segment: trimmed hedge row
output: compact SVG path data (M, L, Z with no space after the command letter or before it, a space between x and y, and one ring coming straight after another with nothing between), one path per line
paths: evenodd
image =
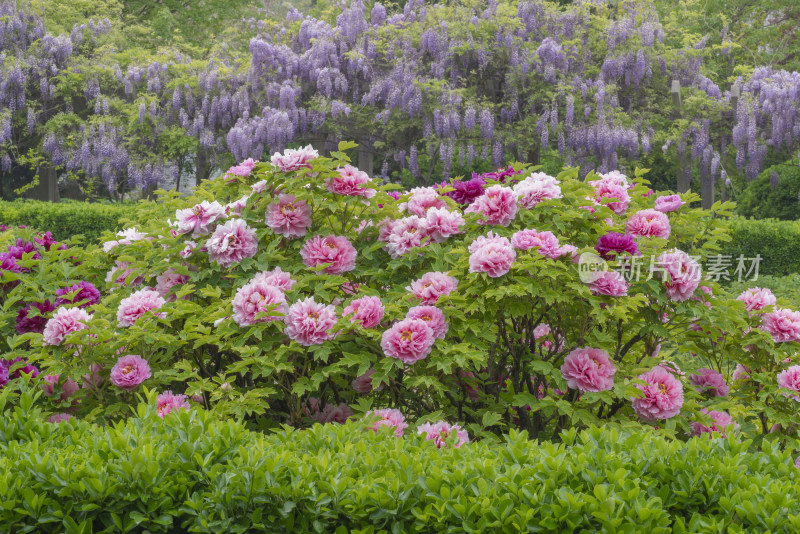
M761 259L758 274L780 276L784 276L794 273L800 273L800 221L781 221L770 219L761 220L737 218L732 221L731 228L731 241L725 245L723 253L733 256L734 262L742 254L748 258L754 257L760 253Z
M761 452L750 452L752 444L720 439L671 440L639 427L622 431L611 427L564 434L562 443L528 441L524 434L512 433L502 443L474 442L457 449L439 449L407 429L405 439L391 436L387 427L377 435L364 430L364 422L320 426L301 431L285 429L268 436L247 431L239 422L221 422L202 410L172 413L162 421L148 405L138 406L138 416L110 427L98 427L85 422L46 423L27 395L0 419L0 532L135 532L425 532L697 532L798 531L800 516L793 499L800 491L800 476L791 456L764 441Z
M108 204L81 202L69 202L55 203L27 200L23 201L6 202L0 201L0 224L11 226L25 225L43 231L51 231L56 240L65 240L77 235L83 235L86 242L97 242L104 231L115 232L123 227L121 219L134 217L135 205Z

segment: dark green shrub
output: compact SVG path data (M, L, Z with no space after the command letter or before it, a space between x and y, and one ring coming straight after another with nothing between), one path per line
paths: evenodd
M737 213L746 217L753 217L758 219L773 218L784 220L795 220L800 218L800 203L798 197L800 190L800 166L790 163L775 165L766 169L760 173L757 179L749 183L737 201ZM778 179L777 187L771 187L772 173L777 173Z
M724 246L723 254L732 255L734 261L740 255L750 258L760 254L761 258L759 269L759 274L764 275L785 276L800 271L800 222L792 221L760 220L738 218L732 221L730 229L731 241Z
M134 215L135 205L129 205L74 202L53 203L28 200L26 201L0 202L0 224L11 226L25 225L43 231L51 231L56 240L65 240L78 235L83 235L87 241L97 242L104 231L115 232L123 227L121 220Z
M523 433L512 432L502 443L483 441L440 451L408 429L404 438L364 431L363 423L317 425L308 430L284 430L269 436L247 431L238 422L221 422L200 409L174 413L161 420L150 406L139 405L138 416L110 427L98 427L86 422L47 424L27 393L17 407L0 418L0 531L7 532L415 532L694 532L795 531L800 525L793 497L800 491L800 478L791 456L764 440L760 452L751 452L751 443L731 439L675 441L635 426L623 431L612 426L562 434L562 443L528 441Z

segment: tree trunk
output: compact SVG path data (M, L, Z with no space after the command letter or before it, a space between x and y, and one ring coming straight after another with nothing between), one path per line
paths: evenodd
M207 174L208 172L207 165L208 167L205 151L201 149L197 152L196 165L196 186L199 186L202 181L203 180L208 178Z
M714 202L714 179L710 176L706 176L708 177L701 178L701 207L704 209L710 209Z
M37 173L39 176L39 185L27 191L25 197L43 201L54 202L60 202L60 199L55 168L48 164L44 164L38 168Z
M358 153L358 167L360 170L365 172L371 177L373 176L374 168L374 155L372 151L367 149L363 149L359 146Z

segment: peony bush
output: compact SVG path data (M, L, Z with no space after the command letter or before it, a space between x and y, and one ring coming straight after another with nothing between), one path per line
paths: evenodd
M741 295L728 295L713 277L705 277L701 265L721 249L732 204L717 204L709 211L690 207L697 195L654 195L639 169L631 177L616 171L579 180L577 168L550 176L524 166L407 191L373 179L353 166L347 154L355 145L345 142L329 157L321 157L310 147L287 150L265 162L246 161L184 198L163 191L158 202L139 205L137 226L110 236L97 249L61 248L19 238L2 256L3 313L17 328L6 327L5 366L17 380L31 379L39 369L52 410L102 422L123 415L144 387L158 391L158 414L201 408L244 419L255 428L342 421L371 412L398 433L421 433L440 445L452 434L457 447L512 427L526 430L533 438L555 438L564 428L608 423L644 424L668 433L720 435L727 431L786 440L794 431L800 380L795 352L800 338L800 314L756 286Z

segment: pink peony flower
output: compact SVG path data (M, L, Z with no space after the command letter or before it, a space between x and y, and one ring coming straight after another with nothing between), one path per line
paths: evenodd
M115 234L122 239L108 241L103 243L103 248L104 252L108 253L114 248L120 245L128 245L136 241L146 238L148 233L140 232L134 227L129 229L123 230Z
M708 434L709 438L720 437L725 437L727 430L735 431L739 425L733 422L732 417L727 413L714 410L709 411L706 407L700 411L712 420L710 427L700 422L694 421L690 425L693 436L700 436L704 434Z
M418 427L417 431L418 435L425 435L426 441L433 441L439 449L448 447L446 441L451 434L456 434L456 442L453 448L459 448L463 445L469 443L469 438L466 431L456 424L452 425L445 421L440 421L435 423L426 423Z
M739 363L737 363L736 367L731 377L732 382L736 382L741 381L749 379L750 371L747 367Z
M242 212L246 206L249 199L249 195L245 195L237 200L226 205L225 210L226 216L233 216L240 217Z
M343 316L354 314L349 320L353 323L360 323L363 328L373 328L381 323L385 314L385 310L380 298L373 296L367 296L352 300L348 306L343 309Z
M375 371L374 369L370 369L363 374L359 376L351 382L351 387L357 392L363 395L373 391L372 378L371 378ZM382 382L373 390L378 391L383 390L386 385Z
M346 404L342 402L338 406L333 404L327 404L322 411L316 411L311 416L312 419L323 424L328 423L335 423L344 424L353 414L352 410Z
M434 332L425 321L418 319L405 319L396 323L382 334L381 345L386 356L397 358L406 364L412 364L424 358L431 352L435 339Z
M286 194L282 194L278 196L278 202L269 204L266 213L266 225L277 234L289 238L297 238L305 236L312 225L311 209L305 201L297 201L294 196Z
M795 394L784 393L786 396L800 402L800 365L793 365L784 370L777 375L777 383L780 388L787 389L796 392Z
M133 326L138 319L147 313L161 308L166 302L164 298L160 296L158 292L149 288L145 288L134 293L120 302L117 313L118 325L121 327L126 327ZM163 318L167 315L162 312L160 313L153 313L157 316Z
M237 165L230 168L226 173L241 177L246 177L250 175L255 166L256 162L252 158L248 158Z
M48 422L56 424L69 421L73 417L69 414L65 413L57 413L59 414L54 414L48 418Z
M470 272L484 272L490 277L496 278L504 275L509 272L512 265L516 259L516 253L507 238L495 236L490 232L485 236L480 236L470 245L468 250L470 254L469 260Z
M449 211L445 208L439 208L431 207L426 213L426 217L427 229L433 241L439 243L443 242L448 238L454 235L461 233L460 227L464 225L465 221L458 211Z
M167 390L157 396L157 413L162 419L169 413L183 409L187 410L191 408L186 396L186 395L174 395L171 390Z
M455 291L458 285L458 280L442 272L427 272L420 278L414 281L408 286L405 289L411 292L424 305L433 305L442 296L446 296Z
M672 300L677 301L685 301L690 298L699 284L702 270L697 261L693 259L686 253L678 249L675 249L661 254L657 259L658 264L668 276L665 279L666 292L668 297Z
M670 195L658 197L655 202L655 209L660 212L665 213L672 212L678 210L681 206L685 204L681 199L680 195L674 194L676 195Z
M82 387L91 390L96 390L101 387L103 380L100 374L104 367L101 364L95 363L89 366L89 372L83 376Z
M539 232L533 229L527 229L516 232L512 237L511 243L514 248L521 250L528 250L536 247L538 253L546 257L553 259L559 258L564 252L555 235L550 231Z
M258 249L256 232L248 226L243 219L234 219L229 221L224 225L217 227L212 236L206 243L210 261L215 262L222 267L226 268L256 254Z
M210 225L219 219L226 217L225 207L215 201L211 203L205 200L191 208L176 210L176 228L179 233L184 234L191 233L193 236L206 235L210 232Z
M355 269L356 250L347 238L343 236L328 236L324 237L317 235L306 241L301 251L304 264L308 267L317 267L323 265L329 265L321 271L330 274L341 274Z
M305 147L297 149L286 149L283 154L277 153L273 154L271 158L271 163L285 173L295 171L304 168L312 169L310 161L318 157L318 153L310 144Z
M151 370L147 361L139 356L130 354L120 357L110 372L110 381L115 385L126 391L132 391L140 384L151 377Z
M626 296L629 286L622 275L617 271L604 271L596 274L587 285L594 295L603 295L615 297L619 297Z
M561 369L562 377L566 380L569 388L578 390L582 393L587 392L598 392L610 390L613 386L613 379L616 369L607 352L601 349L585 347L574 349L565 359Z
M161 296L168 300L175 300L175 295L170 293L173 288L184 284L190 280L189 276L177 273L171 269L169 269L156 278L157 283L155 289Z
M537 340L550 334L551 328L549 324L543 323L536 326L533 331L534 339Z
M726 383L722 374L714 370L706 368L698 369L698 374L690 375L690 382L695 386L699 387L700 393L708 393L712 396L717 397L722 397L727 396L729 392L729 388Z
M268 185L266 180L262 180L258 182L257 182L251 186L251 190L253 194L258 194L262 193L266 190L267 186Z
M637 212L630 217L626 224L626 232L630 235L637 237L655 237L668 239L671 231L669 220L665 214L659 211L651 209L645 209Z
M115 265L107 274L105 280L108 283L113 283L119 285L126 285L126 280L134 271L134 269L130 268L130 262L123 262L116 259ZM135 287L141 284L144 280L144 276L137 276L132 279L130 283L130 287Z
M43 332L43 345L60 345L64 340L66 336L74 332L88 328L87 323L93 319L91 315L81 308L70 308L60 307L46 323Z
M61 375L57 374L58 375L46 375L42 384L42 389L46 396L53 397L57 391L61 391L57 399L53 399L55 403L60 404L66 401L73 395L78 392L79 388L78 384L72 378L67 378L62 387L58 388L55 387L59 385ZM76 404L78 402L73 400L72 404Z
M285 296L282 290L265 282L262 277L257 277L239 289L232 302L234 321L240 326L249 326L261 322L269 322L283 319L287 311L287 305ZM282 315L267 315L259 317L260 313L277 312Z
M440 197L435 189L431 187L418 187L409 191L410 196L407 202L398 205L400 211L407 211L411 214L425 219L428 210L432 208L447 209L447 203Z
M601 204L603 200L614 199L606 204L615 214L620 215L624 214L627 210L630 202L630 197L627 191L627 187L608 181L601 180L596 187L595 200Z
M517 198L518 204L525 208L532 208L546 200L563 198L558 179L540 172L534 172L533 174L514 185L513 190Z
M480 223L485 224L508 226L515 216L518 210L515 192L510 188L499 185L493 185L485 190L484 194L476 199L465 211L465 213L476 213L482 216Z
M406 315L406 319L419 319L425 322L431 329L435 338L440 339L444 339L447 333L449 326L442 311L434 306L423 305L411 308Z
M412 215L392 222L390 231L386 237L387 244L385 248L392 258L396 259L409 252L412 248L417 247L425 246L431 242L425 240L432 235L426 219L416 215Z
M765 313L762 317L762 329L770 334L775 342L781 342L800 341L800 313L786 308L777 308L769 313Z
M316 303L312 296L295 303L289 307L285 320L286 326L285 333L293 340L304 346L310 346L320 344L332 338L337 334L327 332L336 324L337 320L334 307Z
M364 417L367 417L371 415L381 417L369 429L376 433L378 432L380 428L385 426L393 429L393 432L396 437L402 437L405 429L408 426L402 413L396 409L380 409L367 411Z
M271 271L264 271L259 273L254 276L250 283L257 282L273 286L285 292L291 290L296 283L291 277L291 273L283 271L280 267L277 267Z
M187 258L193 254L194 250L199 246L195 241L188 240L184 243L185 247L179 254L183 259Z
M736 298L738 300L743 301L748 312L760 310L768 306L777 304L776 297L770 290L765 288L754 287L746 290Z
M679 413L683 403L683 386L672 374L660 367L656 367L651 370L637 377L648 385L634 385L644 393L643 397L632 398L632 404L633 410L639 417L648 422L652 422L673 417Z
M368 199L372 198L376 195L376 190L371 188L365 187L370 181L368 174L350 165L346 165L342 168L335 169L339 176L332 177L326 182L326 186L329 191L335 194L347 196L356 196Z

